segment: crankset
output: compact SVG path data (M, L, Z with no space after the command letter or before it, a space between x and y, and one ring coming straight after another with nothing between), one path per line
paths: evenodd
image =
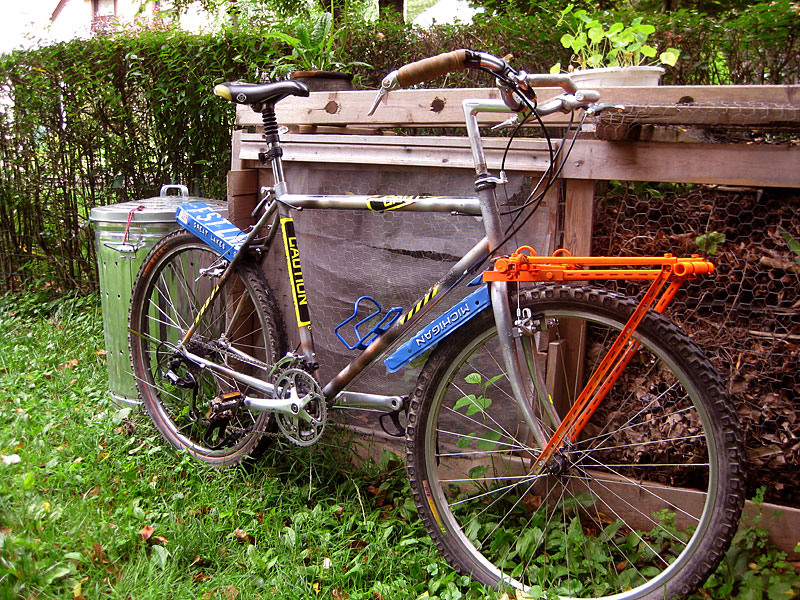
M302 360L292 355L278 362L273 368L271 373L275 388L275 398L292 401L291 407L292 415L276 412L275 417L279 429L289 441L299 446L310 446L317 442L323 434L327 421L327 407L321 388L311 372L305 368Z

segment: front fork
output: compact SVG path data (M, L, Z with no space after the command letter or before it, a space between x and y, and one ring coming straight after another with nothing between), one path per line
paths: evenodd
M508 282L492 282L489 287L498 338L508 379L516 402L522 416L530 432L539 448L544 449L550 439L542 427L541 421L532 408L535 395L539 396L540 401L546 409L550 398L544 387L544 380L534 357L527 357L525 363L520 362L519 346L515 334L517 328L509 301ZM532 381L522 375L526 370L532 373ZM526 363L526 369L522 367Z

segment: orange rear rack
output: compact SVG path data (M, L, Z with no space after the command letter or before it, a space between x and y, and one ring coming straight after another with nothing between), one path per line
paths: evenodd
M636 353L639 344L631 338L650 307L657 312L663 312L685 280L713 272L715 265L696 255L686 258L679 258L667 253L662 257L574 257L566 250L562 249L547 257L538 257L531 246L521 246L512 256L496 259L493 270L484 271L483 281L524 282L558 282L604 280L650 280L651 284L618 336L532 467L532 473L539 474L553 455L560 449L568 436L573 443L626 366ZM648 266L657 268L631 268Z

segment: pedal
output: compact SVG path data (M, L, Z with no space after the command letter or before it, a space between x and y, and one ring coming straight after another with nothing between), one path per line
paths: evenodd
M369 296L362 296L355 301L353 314L334 328L334 332L340 341L350 350L363 350L376 338L390 328L399 317L402 312L402 307L395 307L388 310L384 316L382 306L375 299ZM343 327L352 323L352 337L356 337L353 343L348 342L340 332ZM365 326L370 322L375 323L365 334L359 331L360 327ZM374 308L365 307L362 314L362 305L372 304Z
M206 417L212 420L224 418L229 418L233 416L231 412L239 407L244 399L244 395L237 391L225 393L220 395L211 400Z
M192 203L182 204L177 208L175 218L177 223L200 239L209 246L219 252L226 260L231 261L243 244L247 236L243 231L204 203Z

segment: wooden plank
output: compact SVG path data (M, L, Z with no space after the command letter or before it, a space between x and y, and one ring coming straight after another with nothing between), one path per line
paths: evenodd
M247 169L245 170L233 170L228 172L227 177L227 183L228 197L237 196L257 193L258 189L258 171L255 169Z
M391 92L373 115L367 115L375 96L375 90L336 92L312 92L308 98L295 98L279 103L276 108L279 123L286 125L359 125L417 127L450 126L464 126L463 100L477 98L500 98L496 88L461 88L448 89L398 90ZM776 86L669 86L647 87L609 87L600 89L602 101L619 104L654 105L665 106L692 103L708 104L762 103L800 105L800 85ZM238 106L237 123L243 126L261 126L260 115L245 106ZM562 92L561 88L540 88L537 92L539 102L543 103ZM485 114L481 118L482 123L491 124L505 120L506 114ZM556 125L566 123L570 117L558 113L545 118L546 122ZM719 114L704 108L701 113L712 119L718 118Z
M238 171L243 169L244 167L241 162L240 155L241 142L243 131L241 130L234 130L232 136L232 145L231 162L230 171Z
M564 187L565 198L563 247L568 250L575 256L591 256L591 244L593 225L594 180L573 180L566 180ZM586 323L570 319L563 323L561 332L566 343L565 347L561 349L563 362L559 364L565 381L565 386L570 398L576 398L585 381Z
M577 180L573 179L566 182L566 190L564 234L564 247L575 256L589 256L591 252L591 243L593 223L594 180Z
M598 140L577 140L561 175L568 179L625 180L777 187L800 187L800 147L770 145L714 144L671 142L618 142ZM286 136L284 160L313 163L446 167L451 168L474 168L466 138L399 136L306 136L290 134ZM542 140L519 139L514 141L505 166L508 171L542 172L549 164L549 155ZM491 169L499 168L507 140L487 137L484 141L488 163ZM259 134L243 134L239 158L253 161L264 147Z
M257 201L259 174L260 169L248 169L246 170L233 170L228 173L227 180L228 219L233 223L242 228L251 225L253 220L250 214Z
M376 165L413 166L427 166L457 168L474 168L472 154L467 138L447 137L365 136L288 134L283 136L284 162L338 163ZM522 140L521 148L525 150L516 152L507 162L507 171L543 172L549 164L549 153L543 140ZM263 151L264 143L259 134L243 134L240 152L240 160L257 160L259 152ZM500 165L507 140L497 138L484 140L486 155L490 165ZM554 141L554 151L559 146Z
M800 147L765 145L641 142L616 142L596 140L579 140L564 167L562 175L568 179L624 180L776 187L800 187Z

